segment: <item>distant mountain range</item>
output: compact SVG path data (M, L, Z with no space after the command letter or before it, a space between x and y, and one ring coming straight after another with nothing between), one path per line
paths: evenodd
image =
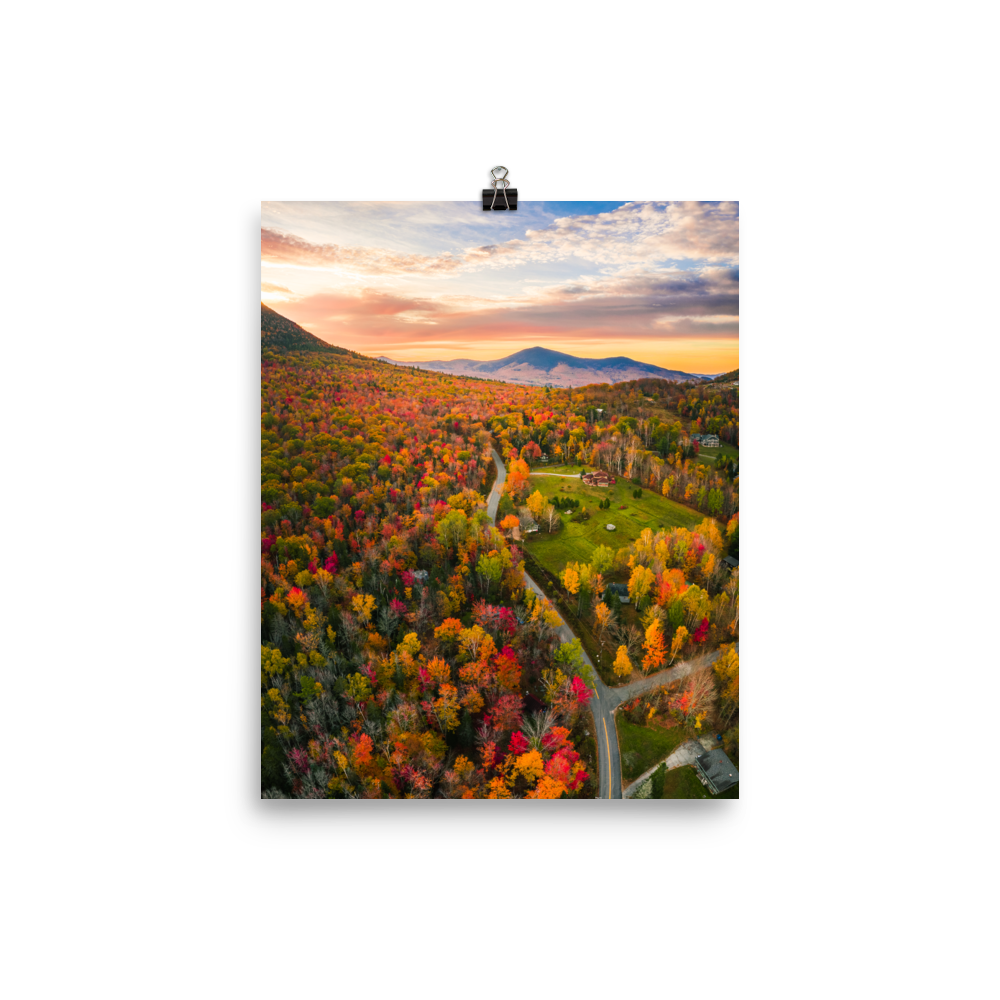
M328 344L308 332L294 322L284 317L265 305L261 302L261 347L282 352L293 350L318 351L360 357L355 352Z
M399 361L383 356L376 360L396 365L425 369L449 374L474 376L527 385L550 385L554 387L572 387L590 384L623 382L646 378L658 378L673 381L710 381L714 376L667 369L625 357L616 357L599 359L583 358L536 346L496 360L480 361L465 359L413 362Z

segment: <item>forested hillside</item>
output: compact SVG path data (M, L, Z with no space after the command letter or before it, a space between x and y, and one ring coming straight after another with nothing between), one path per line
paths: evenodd
M508 461L507 497L524 496L527 473L542 455L626 466L629 475L671 483L665 494L697 480L702 493L687 499L707 510L715 501L705 474L696 472L682 455L689 429L711 412L735 421L736 408L693 387L676 387L649 412L649 399L636 384L558 392L394 367L337 350L275 350L266 332L262 305L261 516L261 786L264 797L360 797L567 798L596 794L597 752L588 700L592 695L578 642L561 644L553 607L525 589L521 545L490 520L485 500L495 473L490 450L495 444ZM736 482L716 475L720 512L730 518L737 508ZM663 437L673 450L666 457L648 447ZM663 406L671 402L690 416L669 416ZM599 392L604 413L592 413Z
M315 351L359 357L356 353L346 349L329 345L290 320L261 303L261 347L278 352L294 350Z
M261 568L262 794L304 797L556 797L594 794L594 784L580 754L587 736L587 698L578 650L558 643L552 609L523 590L521 552L489 521L481 489L491 462L488 420L526 404L526 391L313 354L278 358L267 353L262 368L262 517Z

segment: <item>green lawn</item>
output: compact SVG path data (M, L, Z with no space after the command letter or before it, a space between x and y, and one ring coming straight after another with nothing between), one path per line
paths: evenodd
M645 527L657 531L661 526L667 529L678 526L693 527L702 521L706 515L643 488L641 499L633 499L631 493L635 487L627 481L610 488L588 487L577 481L533 474L530 479L531 493L538 489L547 499L557 496L577 498L592 516L586 522L571 522L569 513L561 515L562 528L553 534L547 534L544 528L530 538L529 547L538 562L555 575L560 574L568 561L588 562L596 545L603 544L618 550L636 539ZM598 510L598 503L607 497L613 499L610 510ZM608 522L616 525L616 531L608 532L605 526Z
M657 762L667 757L690 736L686 728L681 725L668 729L635 725L619 714L615 714L621 759L623 783L631 782Z
M701 447L697 462L711 468L715 469L715 462L717 457L721 454L739 460L739 448L728 444L723 444L718 448Z

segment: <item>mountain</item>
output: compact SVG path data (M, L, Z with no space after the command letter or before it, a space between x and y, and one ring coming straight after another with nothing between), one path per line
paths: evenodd
M720 375L712 379L713 382L720 383L738 382L739 378L739 371L737 368L736 370Z
M318 351L347 355L358 357L357 353L330 345L311 334L295 323L261 303L261 347L283 352L291 350Z
M448 361L402 362L384 356L376 359L391 364L413 367L446 373L491 378L519 384L564 387L601 383L614 383L646 378L660 378L673 381L709 381L708 376L667 369L621 356L601 359L583 358L536 346L496 360L482 361L459 359Z

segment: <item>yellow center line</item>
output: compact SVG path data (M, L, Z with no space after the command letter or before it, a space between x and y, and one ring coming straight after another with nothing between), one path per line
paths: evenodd
M610 758L610 747L606 721L606 719L601 719L604 725L607 749L608 773L608 798L611 799L611 781Z

